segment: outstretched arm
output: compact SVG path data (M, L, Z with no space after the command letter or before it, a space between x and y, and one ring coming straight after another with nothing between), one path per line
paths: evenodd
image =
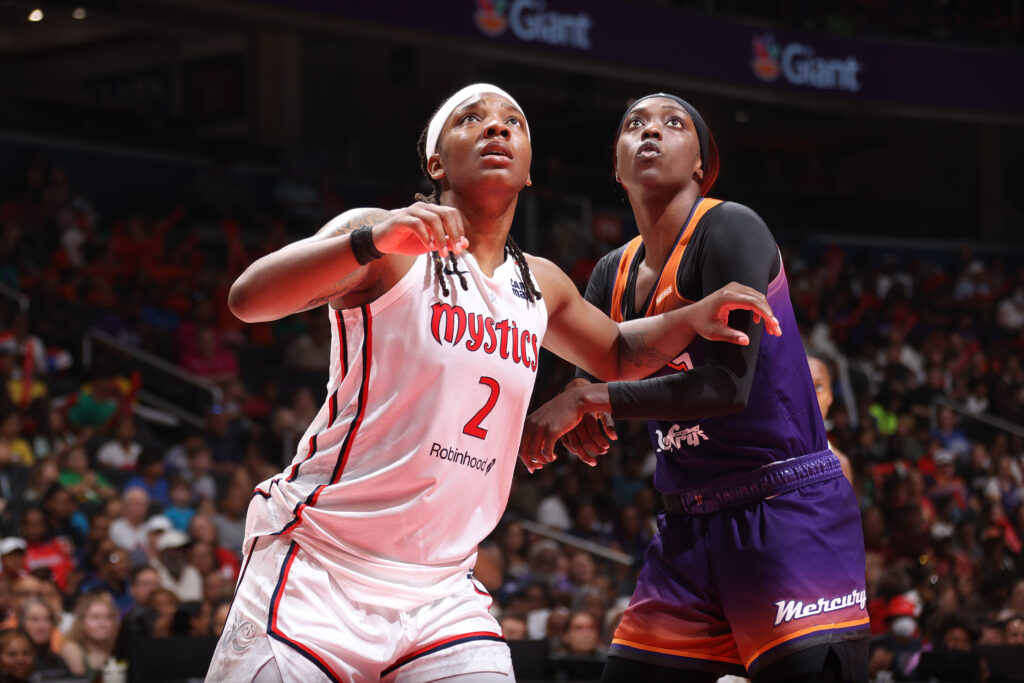
M529 256L531 270L538 279L548 310L548 325L543 344L545 348L605 381L641 379L662 368L698 335L710 340L742 345L749 344L749 335L728 325L729 314L735 310L749 311L756 325L763 319L770 334L780 334L780 329L764 294L744 285L730 282L694 304L653 317L616 323L581 296L567 276L550 261Z
M255 261L236 280L229 293L229 307L236 316L246 322L260 322L274 320L330 302L336 302L340 307L359 305L372 300L388 289L407 272L415 255L438 249L446 256L448 248L459 251L467 245L461 214L454 208L422 203L417 203L394 212L372 208L353 209L342 214L323 226L315 235L288 245ZM352 248L352 232L365 227L371 230L373 246L385 256L360 265Z
M519 456L533 469L552 460L554 444L560 436L575 428L565 445L586 463L595 464L597 455L607 450L609 438L615 438L609 417L647 419L692 419L736 412L744 408L753 382L761 333L755 309L733 311L728 318L732 331L744 335L725 340L733 343L712 342L707 345L705 364L688 372L632 381L618 381L611 384L590 383L588 378L580 378L570 383L562 393L529 416ZM744 207L730 207L728 212L722 211L714 228L704 232L710 238L700 246L699 274L705 298L683 310L691 309L720 294L716 289L726 283L728 289L740 281L762 293L778 267L778 252L769 231L755 214ZM593 376L602 376L586 365L580 364L581 369ZM779 333L770 323L765 329L774 334ZM588 289L588 299L596 292L593 286ZM598 423L595 416L603 416L604 425ZM681 351L679 347L667 360ZM682 339L688 343L692 336Z

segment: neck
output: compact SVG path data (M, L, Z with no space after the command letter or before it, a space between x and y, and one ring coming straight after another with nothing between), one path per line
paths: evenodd
M489 190L484 190L472 195L467 195L450 188L443 192L440 199L440 204L460 209L465 223L466 237L469 242L468 251L473 255L482 271L489 276L505 261L504 249L514 216L519 192L506 193Z
M690 184L680 191L670 195L658 194L642 189L635 195L631 194L630 199L639 231L645 246L645 263L654 268L659 268L664 264L672 250L679 232L693 207L699 195L699 188L694 184Z

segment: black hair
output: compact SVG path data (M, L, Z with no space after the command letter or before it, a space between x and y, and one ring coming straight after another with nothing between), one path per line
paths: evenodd
M525 287L527 300L532 303L542 298L541 293L534 283L524 254L509 233L505 243L505 253L511 255L519 271ZM432 186L430 194L416 193L414 197L417 201L434 204L439 204L442 191L441 182L431 176L427 167L429 156L426 151L426 140L430 121L422 130L417 143L417 151L419 156L421 170ZM450 293L444 275L442 259L437 251L432 251L431 256L433 262L435 275L440 284L443 295L447 298ZM468 291L468 285L463 273L457 267L456 256L449 251L449 261L452 265L451 270L457 274L463 291Z

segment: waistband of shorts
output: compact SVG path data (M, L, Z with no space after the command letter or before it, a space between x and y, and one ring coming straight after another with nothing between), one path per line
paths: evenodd
M755 470L728 476L682 492L662 495L666 510L671 513L704 514L757 502L811 484L842 476L842 471L839 459L828 449L818 452L769 464Z

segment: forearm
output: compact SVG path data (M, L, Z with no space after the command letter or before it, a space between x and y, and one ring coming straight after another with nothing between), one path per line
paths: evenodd
M228 300L229 307L236 316L247 322L260 322L279 319L293 313L326 303L350 290L366 273L366 269L357 262L350 245L350 232L361 224L372 225L382 216L364 212L347 219L343 216L329 224L317 235L286 246L257 260L247 268L231 287ZM388 212L376 212L385 216Z
M619 324L619 334L617 342L618 361L615 375L604 379L623 381L644 378L662 368L692 342L697 335L694 326L690 323L695 309L691 305L657 316L627 321Z
M703 365L690 371L630 382L616 382L608 385L610 412L615 419L646 419L675 421L699 419L735 413L743 409L749 396L749 385L741 381L722 365Z

